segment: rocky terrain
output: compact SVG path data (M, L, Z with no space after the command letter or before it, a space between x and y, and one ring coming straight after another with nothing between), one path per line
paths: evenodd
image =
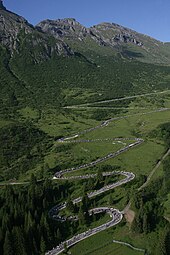
M27 22L24 18L7 10L4 6L2 1L0 1L0 44L6 47L13 55L14 51L18 52L22 51L22 47L36 48L39 48L37 53L32 53L32 56L36 55L35 62L40 62L48 59L55 55L63 55L68 56L72 55L76 52L80 53L86 57L90 56L86 53L89 51L105 56L110 55L130 59L136 59L143 62L170 65L170 43L163 43L148 36L136 32L128 28L126 28L117 24L104 22L100 24L87 28L73 18L50 20L49 19L42 21L35 27Z
M58 54L58 55L65 54L63 55L68 55L72 54L72 52L67 45L63 42L59 40L54 40L52 43L49 36L39 32L30 24L22 17L7 10L4 6L2 0L0 3L0 44L4 46L12 53L15 51L20 51L21 48L24 40L25 40L30 44L32 44L29 46L35 47L38 45L43 47L43 52L40 53L41 56L46 58L51 57L54 52Z
M98 25L94 26L90 28L87 28L82 25L73 18L64 18L66 19L49 20L45 20L39 23L36 27L37 29L46 33L50 34L56 38L60 39L64 41L64 39L73 40L80 40L78 41L84 42L86 38L88 38L93 40L98 44L102 46L106 46L113 47L122 43L131 43L138 46L142 46L143 44L140 40L138 35L133 31L129 29L123 28L123 27L116 24L110 23L102 23Z
M70 246L87 238L92 235L84 250L86 254L98 253L109 254L117 250L113 241L137 251L148 250L147 254L159 254L163 246L169 250L164 254L170 254L169 239L165 219L170 218L170 173L170 161L165 161L169 154L170 140L170 43L164 43L114 23L103 23L87 28L72 18L42 21L35 27L22 17L6 9L0 0L0 165L0 223L0 254L35 255L59 253L66 245ZM118 223L122 218L122 212L126 213L130 208L131 200L135 217L131 229L123 221L117 230L100 232ZM83 249L75 251L79 244L70 251L73 254L80 254ZM107 222L108 216L103 214L108 211L113 220ZM101 239L92 239L97 232ZM62 205L67 205L61 213L59 209ZM76 219L79 215L79 221L71 222L70 219ZM113 206L122 211L112 210ZM163 162L160 173L158 167ZM127 177L124 180L118 173ZM109 193L116 187L114 194ZM124 254L119 249L118 254ZM126 183L122 188L117 187ZM61 220L53 221L52 218Z
M139 61L153 63L161 63L168 64L170 55L169 44L164 44L164 43L145 35L138 33L137 32L114 23L110 23L104 22L100 24L87 28L72 18L64 18L66 19L49 20L45 20L39 23L36 27L38 30L50 35L67 43L77 51L77 49L82 53L86 55L86 50L90 48L98 52L98 46L100 46L104 56L109 49L112 55L119 54L123 57L131 59L138 59ZM80 49L83 48L83 50Z

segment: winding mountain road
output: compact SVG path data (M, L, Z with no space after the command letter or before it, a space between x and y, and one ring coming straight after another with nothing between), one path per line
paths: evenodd
M103 128L109 125L109 123L116 120L125 119L132 116L152 114L153 113L166 111L170 110L170 108L163 108L155 110L149 112L139 113L122 116L109 119L103 122L98 126L81 131L69 137L61 138L56 142L61 143L79 143L111 141L115 140L120 142L130 140L135 141L113 153L112 152L96 160L89 163L63 170L59 172L56 172L53 178L54 179L66 180L95 178L97 174L90 174L75 176L64 176L64 174L69 173L88 168L93 167L98 164L115 157L133 148L142 144L144 140L140 138L117 138L95 139L91 140L87 139L77 139L82 135L90 132L100 128ZM69 248L75 244L89 237L120 223L123 217L124 211L120 211L117 209L109 207L100 207L89 210L89 214L96 214L105 212L110 215L111 219L110 221L95 228L86 231L80 234L74 236L68 240L61 243L56 247L46 253L46 255L57 255L61 253L65 250L65 247ZM120 186L129 182L133 180L135 176L132 172L118 171L114 171L110 172L104 172L103 176L119 175L123 175L125 178L118 181L118 182L107 185L97 190L91 192L87 194L89 198L91 198ZM49 211L49 215L52 219L57 220L61 222L68 220L78 220L77 216L71 216L67 218L63 216L58 216L60 211L66 208L67 204L66 202L55 206ZM150 94L146 94L128 97L97 102L96 103L108 102L122 100L156 94L151 92ZM26 184L30 182L23 182L19 183L15 182L12 182L7 184L0 184L2 186L7 185L11 185ZM74 205L82 201L82 197L78 197L72 201ZM85 104L82 106L92 105L95 103L90 103L89 104ZM168 91L158 92L161 93L166 93L170 91ZM169 155L170 151L169 150L165 156ZM161 162L158 162L157 168Z
M75 244L91 236L109 228L116 225L121 222L123 217L124 211L119 211L118 209L107 207L100 207L89 210L89 214L93 213L95 214L103 212L110 214L111 219L110 221L97 227L84 232L80 234L74 236L68 240L61 243L55 248L52 250L47 252L46 255L57 255L61 253L65 250L65 247L69 248ZM117 141L128 140L134 140L134 142L113 153L110 153L103 157L89 163L75 167L63 170L55 173L53 179L62 179L66 180L95 178L97 174L91 174L75 176L64 176L64 174L73 172L95 166L97 164L107 160L115 157L126 151L138 146L144 142L144 140L140 138L113 138ZM114 189L114 188L129 182L133 180L135 176L132 172L118 171L114 171L110 172L104 172L102 176L121 175L125 176L125 178L115 183L110 184L105 186L98 190L93 191L87 194L89 198L91 198L110 190ZM104 139L87 140L89 139L77 139L80 135L96 130L96 129L105 127L112 121L125 118L139 114L132 114L134 115L128 115L120 117L113 118L103 122L99 125L93 128L88 129L75 134L69 137L62 138L57 141L59 143L69 143L73 142L73 143L101 141ZM63 222L67 220L78 220L77 216L64 217L59 215L60 211L66 208L67 204L65 201L63 204L57 205L49 211L49 216L54 219ZM162 108L157 110L145 113L141 113L140 115L144 115L159 112L166 111L170 108ZM74 205L82 201L82 197L78 197L72 201ZM105 141L114 139L107 138L103 140Z
M65 242L60 243L57 247L52 250L47 252L46 255L56 255L62 253L65 249L66 246L68 248L79 242L91 236L100 232L116 225L121 222L124 213L123 211L121 212L117 209L116 209L109 207L97 207L99 208L94 208L90 210L89 211L89 215L101 213L105 212L106 213L110 215L111 219L110 221L97 227L84 232L80 234L74 236L70 239L65 241ZM103 193L128 182L129 182L135 178L134 174L130 172L118 171L115 171L111 172L104 172L102 176L121 175L125 176L125 179L123 179L115 183L113 183L95 191L93 191L87 194L89 198L91 198ZM59 212L64 209L66 208L67 204L65 201L63 204L57 205L50 210L48 215L52 218L61 222L63 222L67 220L78 220L77 216L73 217L74 216L71 216L67 218L63 216L59 216ZM62 176L65 172L61 173L60 171L60 177L53 177L56 179L75 179L79 178L84 179L89 178L93 178L97 175L94 174L90 174L85 176L80 176L74 177L76 176L68 177L62 177ZM78 197L72 201L74 205L75 204L79 203L82 201L82 197Z

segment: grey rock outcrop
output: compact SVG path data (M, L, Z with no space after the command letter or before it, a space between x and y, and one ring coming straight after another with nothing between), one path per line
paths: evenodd
M112 54L115 56L118 52L118 56L132 59L135 58L143 62L160 63L169 63L169 45L161 42L155 39L119 25L118 24L105 22L88 28L82 25L73 18L69 18L53 20L48 19L41 22L36 26L34 27L23 18L13 13L6 10L2 0L0 0L0 44L6 47L12 55L15 52L20 52L21 48L24 47L29 49L36 54L35 61L38 62L42 59L47 59L55 54L68 56L69 55L74 55L72 48L77 52L85 56L90 54L93 59L92 51L98 54L99 53L105 56L108 54ZM33 51L34 47L36 47L36 51ZM37 56L37 52L39 52L39 56Z
M4 6L2 1L0 1L0 44L4 46L8 49L11 54L16 51L18 52L20 51L20 47L23 39L28 42L30 47L34 48L35 46L39 45L43 48L44 52L39 55L43 55L42 56L46 55L46 58L51 57L52 54L55 53L58 55L69 55L73 54L73 52L69 47L67 44L60 40L53 40L52 44L49 43L49 39L50 39L48 34L41 33L36 30L32 25L27 22L27 20L20 16L11 12L6 10Z
M11 12L7 11L3 8L1 9L0 7L0 43L6 47L11 51L16 50L19 43L19 39L18 36L21 31L27 34L32 32L33 27L30 25L28 23L25 19Z
M83 40L89 33L89 29L88 29L83 26L73 18L65 18L67 19L48 20L43 21L39 23L36 27L37 29L50 34L54 36L55 38L59 38L76 39Z
M136 45L141 46L143 45L143 43L139 41L131 34L127 34L129 33L125 34L118 34L113 37L111 41L115 42L119 43L117 42L124 43L132 43Z
M143 46L143 44L138 37L137 33L134 31L126 28L114 23L101 23L101 24L91 27L90 30L95 34L102 37L102 39L105 43L106 44L112 47L116 45L122 44L125 43L130 43L134 44L138 46Z
M113 23L102 23L98 25L94 26L90 28L87 28L83 26L73 18L65 18L67 19L49 20L45 20L39 23L36 27L37 29L54 36L56 38L60 38L61 40L68 39L83 41L88 37L95 41L98 44L104 46L108 46L113 47L119 44L126 43L130 43L134 44L138 46L142 46L143 44L132 30L129 30L123 27Z

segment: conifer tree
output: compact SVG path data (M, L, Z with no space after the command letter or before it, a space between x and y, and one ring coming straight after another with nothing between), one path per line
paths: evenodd
M46 250L46 244L44 239L42 235L41 238L40 245L40 249L41 255L44 255Z
M143 231L145 234L148 233L149 229L148 221L148 217L146 213L144 213L143 218Z
M24 237L23 233L23 229L22 229L19 227L14 227L12 231L13 238L14 244L14 253L18 255L26 255L26 250Z
M61 232L59 228L57 230L57 242L60 242L62 238Z
M84 212L80 206L79 214L78 212L79 224L80 226L84 226L86 223L85 215Z
M5 238L3 249L3 250L4 253L2 254L7 255L14 255L14 252L12 242L12 238L10 233L7 229L6 233Z
M73 213L74 211L75 210L74 205L70 197L70 195L67 202L67 208L69 211Z
M166 228L162 230L161 230L159 234L159 239L156 249L156 255L169 255L169 253L167 253L167 247L168 249L167 244L167 235L168 233Z

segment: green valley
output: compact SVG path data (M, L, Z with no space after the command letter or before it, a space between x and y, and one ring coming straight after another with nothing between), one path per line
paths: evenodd
M113 23L102 23L87 29L74 19L44 20L34 27L23 18L7 10L0 0L0 14L2 18L0 25L0 75L0 196L0 254L5 255L50 255L65 254L98 255L102 254L109 255L117 254L122 255L168 255L170 251L170 150L170 58L169 43L164 43Z

